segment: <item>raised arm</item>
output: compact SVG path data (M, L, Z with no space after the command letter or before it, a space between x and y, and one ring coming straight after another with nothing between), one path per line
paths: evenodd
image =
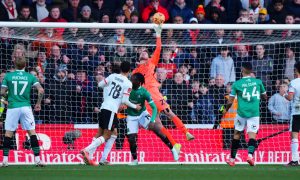
M151 58L151 62L156 66L159 62L161 50L161 38L162 26L160 25L156 26L155 25L154 29L156 33L156 48Z

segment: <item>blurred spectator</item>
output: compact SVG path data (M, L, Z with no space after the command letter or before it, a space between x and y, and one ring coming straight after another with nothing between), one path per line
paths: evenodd
M60 66L60 64L63 60L63 58L68 58L67 56L62 54L61 51L60 47L56 45L55 45L51 47L51 52L49 58L49 62L47 63L47 67L44 74L46 78L52 78L55 74L57 72L55 72ZM62 66L61 69L63 68Z
M266 8L262 8L259 10L259 14L257 23L260 24L269 24L270 22L270 20L267 9Z
M170 86L170 91L169 89L170 94L167 95L170 95L170 101L171 107L174 113L175 113L180 117L178 118L182 119L184 124L186 124L190 123L191 119L190 115L193 107L193 105L191 93L191 89L188 88L188 84L187 86L185 82L184 84L184 78L182 73L179 72L174 75L174 78Z
M238 103L237 98L235 98L232 105L227 112L223 115L221 120L220 122L220 126L224 129L230 128L230 129L234 128L234 121L237 115L237 111ZM225 98L227 102L229 98L232 88L232 83L228 83L226 86L226 93ZM218 120L220 120L219 118Z
M197 18L199 24L208 24L212 23L210 21L206 19L205 15L205 11L203 5L199 5L197 9L196 8L194 15L195 13L195 17Z
M11 60L12 50L13 52L15 42L14 41L11 37L11 33L9 28L7 27L1 27L0 32L0 69L7 69L7 65L10 64L11 64Z
M236 80L235 69L233 59L229 56L229 52L228 47L221 47L220 50L221 55L218 56L214 58L211 65L210 74L210 78L212 79L216 78L216 77L218 74L223 76L225 81L224 80L225 85L229 82L233 82Z
M46 49L46 53L47 57L49 57L51 49L53 45L64 45L64 43L62 35L56 31L57 29L58 28L54 29L52 28L48 28L43 30L42 29L41 33L36 36L36 40L32 42L32 46L33 50L37 50L39 48L44 48Z
M295 65L297 61L296 60L295 53L295 49L294 49L291 47L286 47L285 50L285 59L284 64L285 65L281 66L284 71L284 77L286 77L290 80L294 79L294 65Z
M288 12L294 15L295 19L296 22L299 23L300 23L300 1L298 0L293 0L289 2L286 8L287 8L287 12Z
M221 107L226 103L226 99L225 96L226 92L226 88L224 84L225 82L224 78L223 76L218 74L215 78L215 84L211 86L209 86L209 90L208 94L212 96L213 96L213 102L214 114L218 121L222 116L222 112L220 112Z
M272 58L271 58L265 54L265 50L264 45L256 45L256 51L255 49L256 55L257 56L254 56L252 61L253 71L258 79L261 79L264 84L266 87L267 93L270 93L272 88L272 83L273 65L274 63Z
M76 76L76 81L74 85L76 87L75 94L71 97L75 100L73 103L73 111L74 113L72 117L74 117L73 121L76 123L91 123L92 120L93 104L91 100L91 96L93 89L92 80L91 82L88 78L87 73L85 70L82 69L77 71Z
M125 12L121 9L117 11L115 15L116 19L116 23L124 23L128 21L126 19Z
M189 72L188 66L184 64L182 64L179 68L178 72L179 72L183 75L183 79L187 85L188 84L189 84L190 77Z
M226 19L225 8L219 3L222 1L218 0L211 0L210 2L205 8L206 15L208 19L214 23L219 23L224 22L222 21Z
M46 5L46 1L44 0L36 0L36 2L34 2L32 6L33 8L32 7L32 12L31 14L33 18L40 22L42 20L48 17L49 15L48 5Z
M63 39L66 41L75 40L79 38L80 32L79 34L79 29L76 27L72 27L74 28L68 28L68 29L64 31L63 35Z
M221 3L222 6L224 7L226 16L224 19L224 22L230 24L234 24L239 17L239 13L242 8L241 0L222 0Z
M246 41L245 38L245 33L241 30L237 29L232 31L231 40L234 44L238 44Z
M128 52L132 52L132 48L133 49L131 45L132 44L130 39L129 38L125 36L125 29L117 29L116 28L115 33L112 37L107 40L107 43L110 44L126 44L126 47ZM116 50L116 46L112 45L108 47L108 51L111 52L115 51Z
M139 16L138 12L134 11L133 11L130 16L130 18L129 22L132 23L139 23L140 22L139 17Z
M71 123L71 116L72 110L71 112L72 103L74 100L72 101L70 94L73 92L73 88L70 81L68 80L67 75L68 73L66 69L62 68L58 68L54 74L55 75L46 79L46 84L48 84L50 88L45 89L45 97L44 101L45 107L45 112L48 112L51 117L52 118L49 118L50 123L63 123L63 124L67 123L67 124Z
M279 91L279 93L277 93L271 96L268 103L268 108L272 115L274 124L275 123L288 123L290 119L291 112L290 111L290 102L283 96L287 93L288 89L288 85L285 83L281 83Z
M22 0L24 5L30 6L35 5L33 4L39 0ZM47 0L44 2L48 5L51 5L53 2L53 0Z
M185 30L181 29L169 29L167 32L167 38L168 40L173 39L177 39L175 40L181 43L186 42L186 40L184 39L186 35ZM178 15L173 18L173 24L183 24L183 22L184 22L182 17Z
M50 10L49 16L41 20L41 22L67 22L63 17L62 19L60 12L60 8L57 6L52 6ZM62 35L64 31L64 28L56 28L54 29L55 31L58 35Z
M271 23L276 24L285 24L285 18L287 14L286 8L284 6L284 0L273 0L272 3L272 4L269 11L270 13L269 12L270 16L270 19Z
M104 0L94 0L91 7L92 8L92 12L93 20L94 18L97 22L101 22L101 16L102 18L104 14L106 14L111 15L107 12L108 11L104 9Z
M94 22L96 21L92 18L91 13L92 15L91 8L87 5L86 5L82 7L80 12L81 16L81 18L77 20L80 22L84 22L89 23Z
M235 67L236 73L236 78L238 81L241 77L242 78L241 70L242 68L242 64L245 62L251 62L252 60L251 56L249 56L248 47L245 45L240 45L236 46L236 48L233 59Z
M79 22L81 8L79 7L80 1L81 0L68 0L68 2L69 6L65 9L62 12L62 17L68 21L69 22Z
M239 13L239 17L236 21L236 23L241 24L254 24L255 22L253 15L250 15L250 14L249 10L245 9L241 9Z
M149 5L144 9L141 15L142 15L142 18L143 22L148 22L149 20L150 15L156 13L156 12L160 12L160 13L164 14L166 23L169 19L169 14L167 10L168 9L166 9L160 5L160 4L159 0L151 0Z
M152 0L135 0L140 2L138 3L139 7L139 11L141 11L142 12L145 8L146 7L151 4ZM175 0L159 0L160 5L165 8L168 9L170 9L172 5L173 5Z
M260 4L260 0L251 0L250 3L249 10L250 16L252 16L255 22L257 22L259 14L260 9L264 7L264 6L263 2L262 4Z
M49 60L47 58L45 50L42 48L38 50L37 58L31 60L31 62L29 62L29 66L34 68L38 73L43 74L46 70L48 66Z
M188 8L186 3L185 0L175 0L175 2L173 6L171 8L169 12L170 12L171 19L172 18L174 18L176 16L181 16L183 19L184 23L189 23L189 21L193 16L193 12L189 7Z
M157 65L158 68L162 68L166 70L167 74L167 78L170 79L172 79L175 73L177 72L177 68L175 63L171 61L172 51L170 49L166 48L164 48L162 52L162 58L161 62Z
M185 30L185 35L186 37L184 38L186 42L184 43L188 44L193 43L191 44L196 44L197 42L197 40L201 38L200 31L199 29L190 29L186 31ZM189 20L190 25L191 24L198 24L198 22L197 18L193 17Z
M282 33L282 38L291 38L292 36L294 37L296 32L289 29L290 30L283 30ZM285 20L285 24L295 24L295 20L294 15L290 14L287 14Z
M130 53L126 51L128 50L125 46L121 45L117 45L116 48L115 52L110 56L110 61L112 64L115 63L121 63L123 61L129 61L130 63Z
M249 0L241 0L242 6L244 9L249 9L250 6L251 8L251 1ZM261 4L263 8L265 3L264 0L259 0L258 4L259 2L260 6Z
M127 22L130 22L131 20L131 16L132 12L137 11L136 6L135 8L133 0L125 0L125 4L123 5L122 9L124 12L126 19Z
M72 59L73 63L74 64L76 69L81 68L88 60L89 62L88 55L88 49L86 45L85 40L83 38L79 38L76 43L77 44L73 44L69 45L67 49L63 52L64 56L66 56L70 59Z
M85 33L85 36L84 37L87 42L100 42L104 40L104 38L106 38L108 37L104 37L103 33L100 30L100 28L91 28L87 30L90 32Z
M109 13L105 11L104 13L103 11L103 15L100 17L100 21L98 22L105 23L110 23L110 18Z
M214 107L214 99L212 94L209 94L209 90L207 85L205 83L201 83L199 90L200 92L199 97L196 101L196 103L194 107L195 116L196 116L198 123L199 124L213 124L215 120Z
M31 11L29 6L22 6L20 11L20 15L19 13L17 20L16 18L16 21L31 22L35 22L37 20L35 19L31 16Z
M0 4L0 21L12 21L17 19L18 15L18 13L15 1L13 0L2 0Z

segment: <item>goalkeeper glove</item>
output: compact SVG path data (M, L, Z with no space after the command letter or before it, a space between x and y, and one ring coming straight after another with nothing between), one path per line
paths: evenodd
M161 23L160 25L156 25L155 24L154 29L156 33L156 37L161 37L162 27Z

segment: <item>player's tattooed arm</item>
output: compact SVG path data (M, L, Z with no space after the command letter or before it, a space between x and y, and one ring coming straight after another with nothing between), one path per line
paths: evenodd
M40 84L37 84L36 87L38 91L38 98L36 104L41 104L42 101L44 96L44 90Z

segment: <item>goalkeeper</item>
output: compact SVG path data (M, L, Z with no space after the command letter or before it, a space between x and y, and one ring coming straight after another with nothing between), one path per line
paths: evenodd
M157 109L155 104L152 99L150 94L145 88L141 87L145 82L144 76L140 73L136 73L131 76L131 81L133 85L133 89L130 94L129 100L133 103L141 104L142 108L140 110L136 110L132 108L128 107L127 112L127 127L128 131L127 132L130 146L130 150L133 158L133 160L129 165L138 165L137 154L137 136L139 125L145 129L153 131L169 148L172 152L175 161L178 161L181 145L176 143L171 135L171 140L161 132L165 131L168 132L162 125L160 120L157 115ZM146 109L145 105L145 101L147 101L151 107L152 111L152 116L150 116ZM175 142L174 147L171 142L171 141Z
M137 68L133 70L132 74L139 73L143 74L145 77L145 84L144 86L150 93L152 95L153 101L157 107L158 111L159 112L163 112L167 117L173 121L176 127L182 131L185 135L187 140L193 140L194 136L190 133L189 134L188 130L182 122L180 118L176 115L174 113L170 108L163 96L159 91L160 85L156 78L155 71L156 66L159 62L160 55L161 49L161 33L162 29L160 24L159 26L155 26L156 38L157 36L156 44L156 48L151 58L149 58L149 55L147 51L144 51L140 54L138 66ZM147 105L147 109L151 114L151 109ZM168 132L164 132L165 135L168 136Z

